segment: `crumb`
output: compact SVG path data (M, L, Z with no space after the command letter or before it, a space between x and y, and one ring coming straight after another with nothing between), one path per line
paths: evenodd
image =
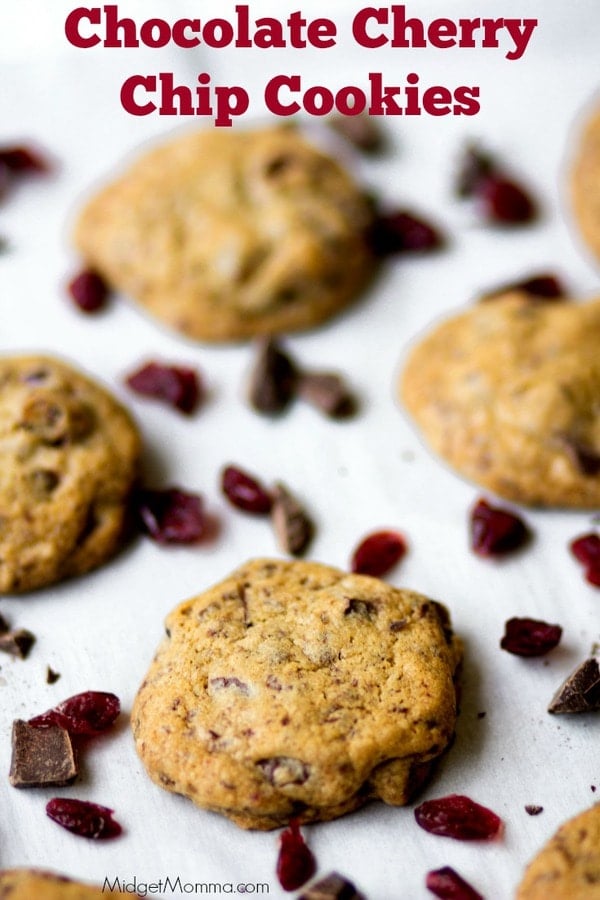
M59 673L55 671L49 666L47 666L46 675L46 684L53 684L61 677Z

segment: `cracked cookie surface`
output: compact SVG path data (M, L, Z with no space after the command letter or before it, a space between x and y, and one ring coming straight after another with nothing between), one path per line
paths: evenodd
M481 303L436 327L410 351L401 379L400 395L430 447L464 476L503 497L528 505L592 509L600 503L600 299L587 303L539 302L517 291Z
M95 886L81 883L59 875L41 870L27 869L13 869L11 870L0 870L0 899L5 900L98 900L103 897L131 897L132 893L116 892L111 892Z
M22 592L49 585L64 578L83 573L103 563L119 549L127 517L128 498L137 473L140 448L139 433L126 411L102 388L63 362L42 356L18 357L0 357L0 584L0 593Z
M460 657L460 643L453 637L445 608L419 594L394 588L374 578L348 574L318 563L255 560L240 568L223 582L178 606L166 619L167 634L135 699L132 720L137 749L151 778L162 787L188 797L199 806L222 813L244 828L270 829L281 826L294 816L305 822L331 819L356 809L372 797L393 805L405 804L425 779L433 761L445 750L453 735L456 716L455 676Z
M529 865L516 894L517 900L600 900L600 805L596 805L563 824L560 828Z
M110 284L132 298L163 323L189 337L207 341L229 341L310 328L342 309L361 292L374 267L365 234L373 216L370 202L337 162L306 142L293 127L274 127L256 131L210 130L186 134L148 152L115 182L100 191L83 209L75 229L75 244L85 258Z

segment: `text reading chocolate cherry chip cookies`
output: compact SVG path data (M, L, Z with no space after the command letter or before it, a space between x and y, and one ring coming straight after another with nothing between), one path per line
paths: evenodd
M105 891L102 887L85 884L46 871L27 869L14 869L10 870L0 870L0 897L9 900L99 900L108 896L112 897L131 898L131 893Z
M535 301L523 293L513 292L484 302L438 326L412 350L402 376L401 397L431 447L463 475L502 496L524 504L579 508L598 508L600 498L600 300L584 304Z
M312 327L347 305L362 289L373 267L365 234L371 220L371 205L339 164L307 143L293 128L278 127L257 131L207 131L181 136L145 155L116 181L94 197L80 215L74 241L85 258L109 283L134 299L159 320L192 338L209 341L228 341Z
M122 537L127 514L127 501L138 469L139 439L137 431L127 413L106 391L63 363L45 357L7 357L0 359L0 452L2 456L0 471L0 593L21 592L47 585L69 576L83 573L99 565L115 553Z
M452 634L445 608L412 591L398 590L374 578L347 574L316 563L257 560L239 569L222 583L178 606L166 620L167 635L137 696L131 717L138 751L152 779L161 786L190 798L199 806L223 813L243 828L274 829L296 815L303 821L329 820L356 809L372 797L393 805L405 804L425 780L433 760L443 752L453 735L456 716L455 676L460 656L459 644Z
M516 894L517 900L600 900L600 805L596 805L565 823L557 832L529 865Z

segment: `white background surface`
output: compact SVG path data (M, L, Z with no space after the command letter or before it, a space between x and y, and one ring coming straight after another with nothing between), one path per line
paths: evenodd
M335 868L352 878L371 900L426 897L425 872L451 864L487 898L510 898L525 864L562 821L593 803L600 781L598 717L551 718L544 710L556 687L599 639L600 592L586 583L566 544L592 527L593 515L584 513L527 512L536 540L528 550L500 564L478 559L468 550L467 512L480 493L428 454L399 407L394 385L407 345L434 320L472 301L478 290L541 270L555 269L581 298L597 293L598 273L570 225L566 173L580 114L596 92L600 10L596 2L415 2L407 6L412 15L540 17L540 25L523 60L509 63L500 50L359 50L346 35L358 3L303 3L304 13L334 18L344 39L329 51L74 50L63 37L64 16L75 4L24 0L0 9L0 141L37 140L58 161L55 176L20 186L0 207L0 232L10 240L10 251L0 257L0 344L4 350L44 350L71 358L110 386L132 409L144 434L146 479L156 486L175 484L204 493L208 508L222 519L221 535L213 545L166 550L145 539L92 575L26 597L1 599L0 610L15 627L30 628L39 638L28 660L0 659L0 773L9 771L11 719L33 715L87 688L116 692L125 711L115 732L89 745L82 776L72 788L16 791L0 777L0 867L35 864L99 882L106 876L152 882L169 875L190 882L269 882L271 897L284 896L275 879L277 833L250 833L150 784L135 754L126 716L162 632L162 619L178 601L214 583L250 556L277 554L269 523L244 517L225 505L217 487L222 464L233 461L266 480L283 479L302 496L319 524L310 557L345 568L357 540L372 529L395 526L406 534L411 551L389 580L444 600L465 643L464 689L457 740L423 796L464 793L494 809L505 821L505 836L491 844L464 844L428 835L416 826L411 808L393 809L374 804L347 818L304 830L323 874ZM482 111L476 118L397 118L383 122L391 143L388 155L361 163L361 176L389 202L415 208L440 223L450 238L449 248L433 257L393 261L361 305L319 330L290 338L287 345L303 363L344 371L363 399L362 413L353 421L335 425L301 404L271 423L248 410L242 388L251 348L195 346L161 330L124 301L92 319L71 309L63 285L78 263L68 241L73 216L89 188L147 140L200 123L128 116L119 106L119 87L129 74L171 71L192 87L199 71L210 71L214 83L243 84L255 99L252 114L264 118L261 89L272 74L297 71L310 84L366 84L368 71L382 71L389 84L403 84L407 71L419 72L422 84L480 84ZM537 226L503 233L483 225L452 197L452 173L465 140L479 138L524 177L541 201L544 216ZM134 397L123 388L123 375L152 357L199 366L208 383L208 401L192 419ZM112 805L126 833L111 843L86 842L61 830L44 815L45 802L55 793ZM541 618L564 626L562 645L545 659L522 660L499 650L504 621L514 615ZM120 12L139 18L232 14L234 3L121 2ZM265 1L251 5L253 12L281 17L298 6ZM62 674L56 685L44 683L47 664ZM529 803L545 807L535 819L523 811Z

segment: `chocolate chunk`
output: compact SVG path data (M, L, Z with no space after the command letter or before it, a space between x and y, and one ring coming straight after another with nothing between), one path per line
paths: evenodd
M4 634L9 631L9 625L6 619L0 614L0 635Z
M5 652L18 658L25 659L28 655L32 646L35 641L35 636L29 631L25 629L19 629L15 631L6 631L0 635L0 651Z
M10 784L16 787L64 786L72 783L77 775L77 769L70 737L66 730L58 726L39 728L34 727L22 720L13 721L12 737L12 754L9 775Z
M356 397L352 393L341 376L335 373L315 372L307 372L300 375L297 388L298 395L330 418L339 419L352 417L356 412L358 405Z
M385 149L385 141L382 131L375 119L366 114L360 114L351 116L343 115L332 116L327 123L339 134L360 150L367 154L376 154Z
M305 551L313 536L314 530L313 524L297 500L282 483L277 483L274 488L271 515L272 522L279 545L283 552L296 556L300 555Z
M273 415L283 412L291 400L295 392L296 382L296 368L290 357L283 351L272 337L259 342L257 357L250 377L249 394L249 402L257 411L268 414Z
M572 438L565 436L564 441L565 451L574 465L582 475L592 477L600 473L600 454Z
M543 807L538 805L528 804L525 807L525 811L531 816L536 816L543 812Z
M47 666L46 675L46 684L53 684L61 677L59 673L55 671L49 666Z
M321 879L306 890L297 900L365 900L365 897L357 891L353 883L337 873L334 872Z
M570 713L580 713L600 710L600 667L597 658L593 657L586 660L572 672L554 695L548 708L548 712L555 714Z

